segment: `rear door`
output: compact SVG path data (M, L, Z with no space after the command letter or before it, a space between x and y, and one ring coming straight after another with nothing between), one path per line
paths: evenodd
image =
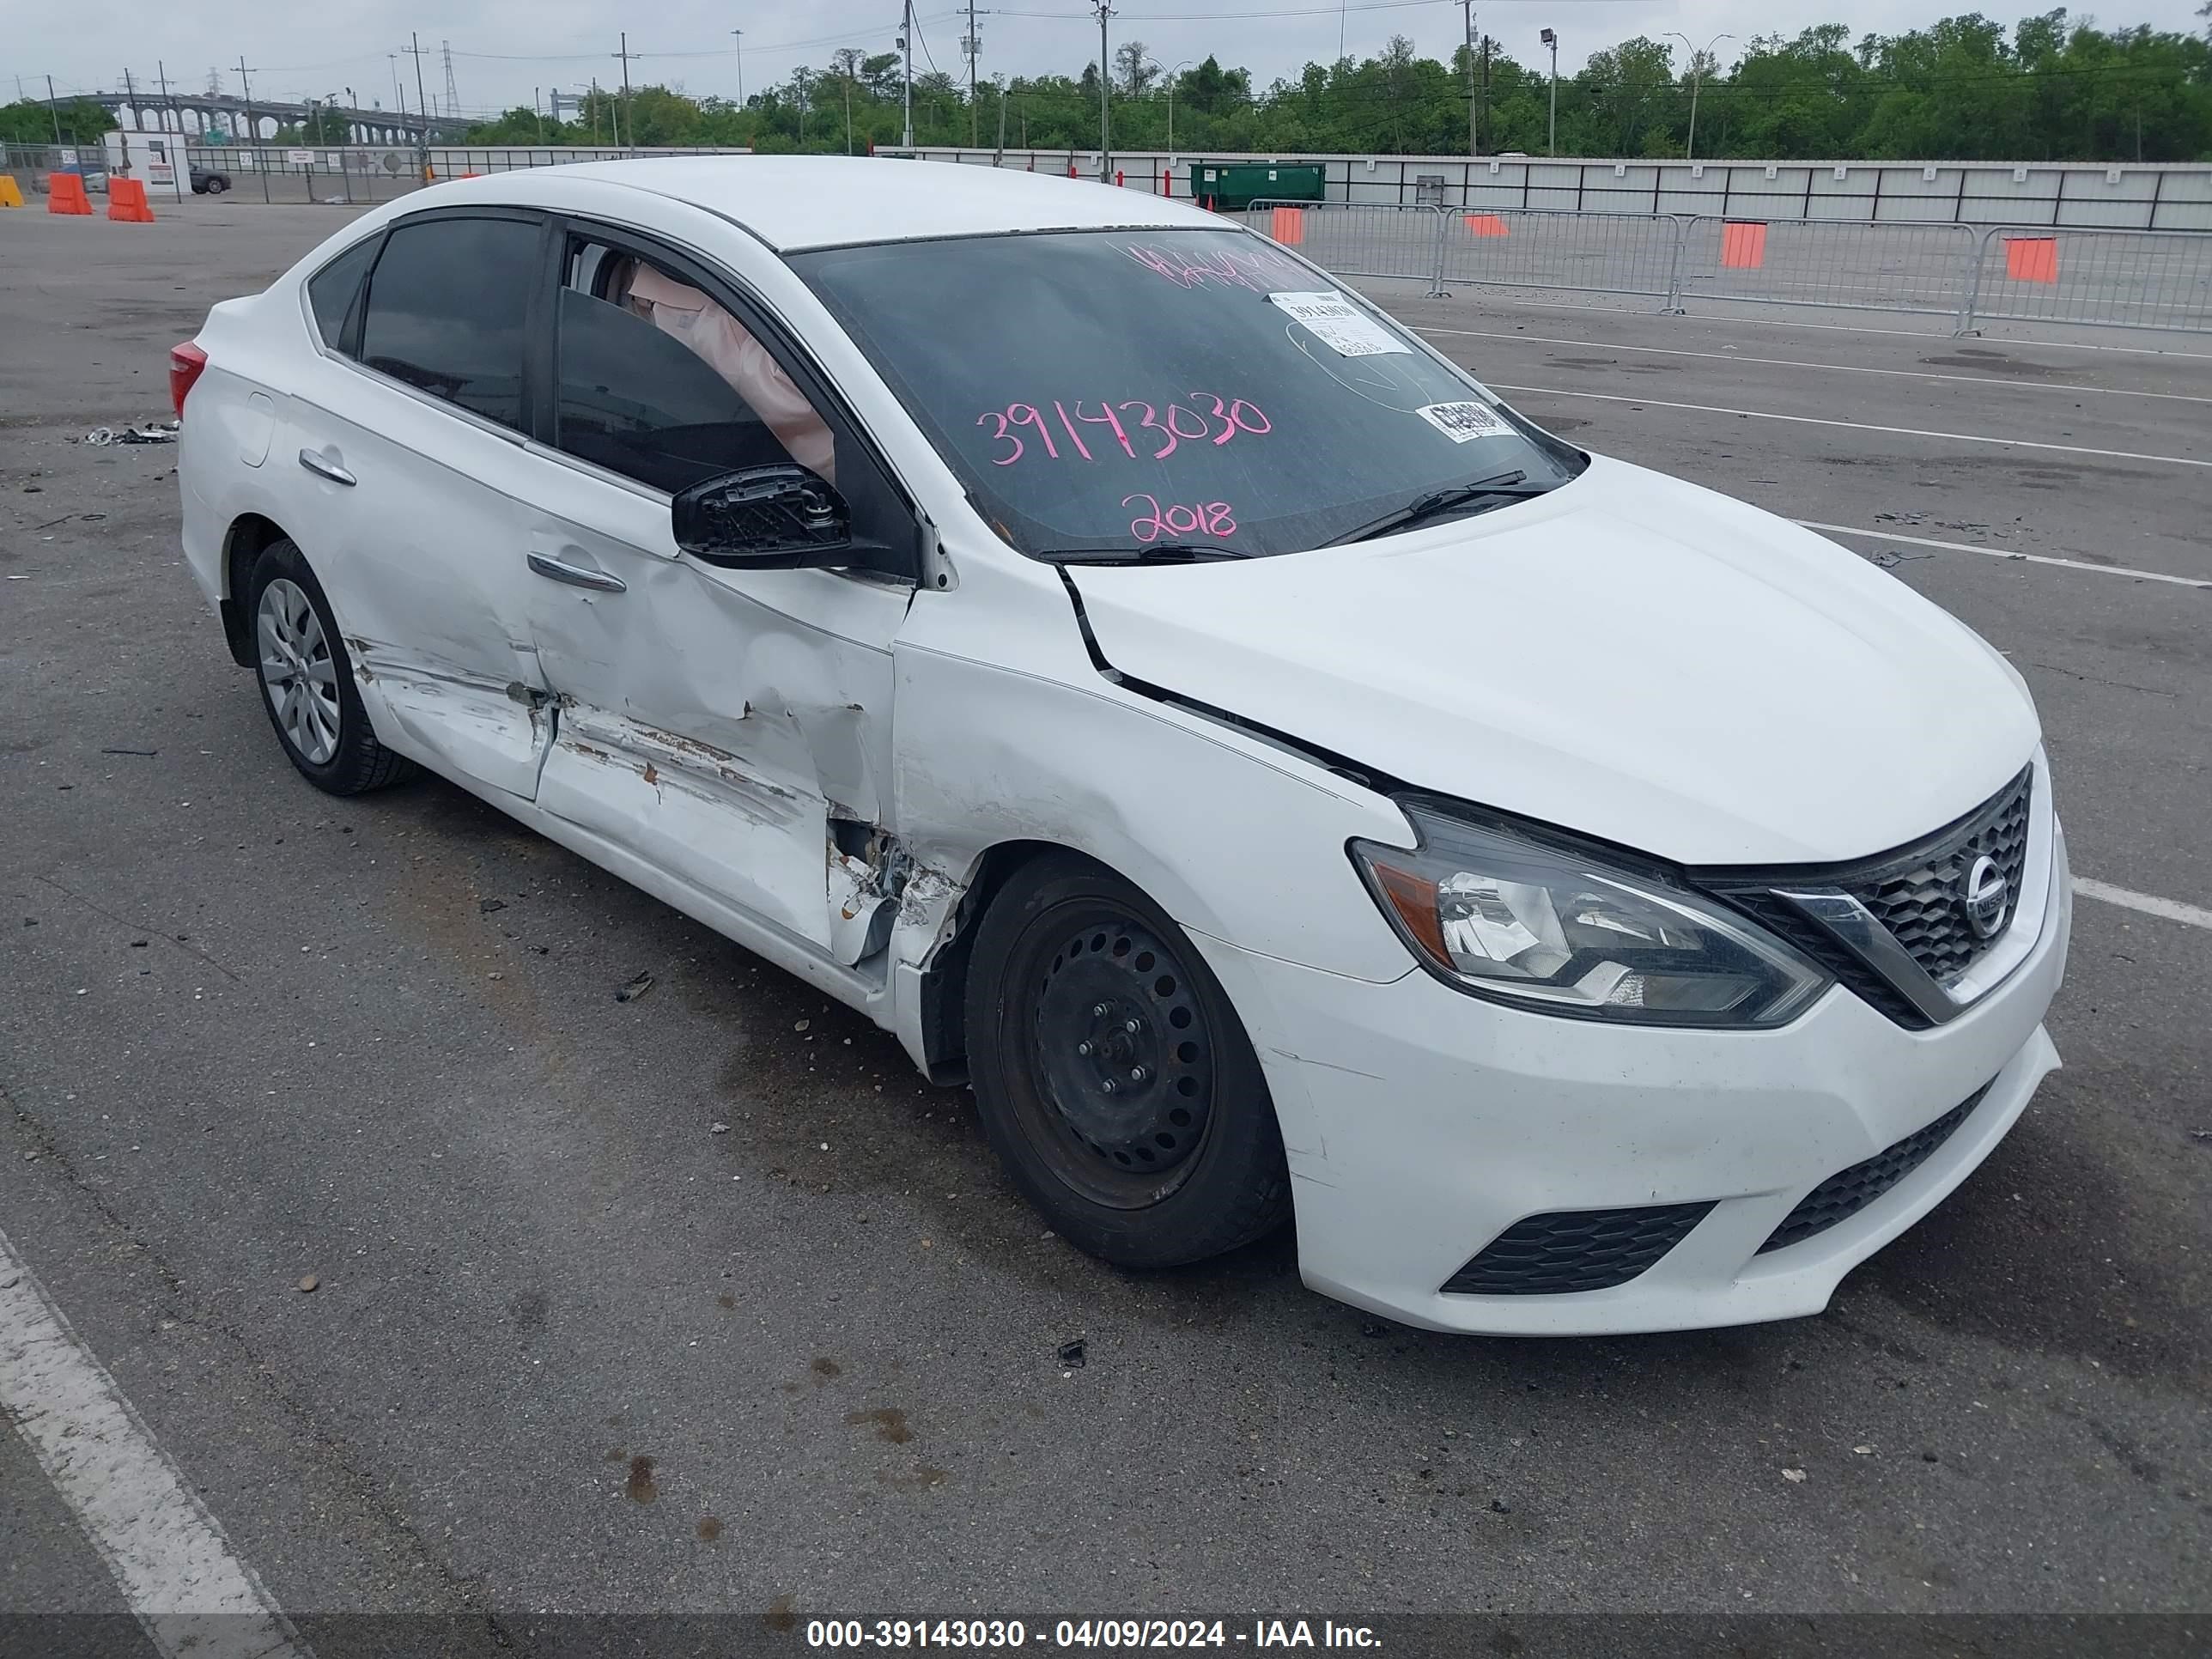
M546 223L537 213L484 208L432 212L398 221L379 244L343 253L309 283L310 309L325 349L287 410L274 464L301 469L311 502L296 532L340 622L374 724L386 740L447 775L529 799L551 733L547 693L524 614L530 577L519 553L528 535L526 432L533 413L526 372L526 343L543 306Z
M529 633L556 708L556 741L544 763L539 806L623 848L694 890L745 910L848 965L881 945L891 878L883 826L889 811L893 640L911 599L912 581L881 573L821 569L747 571L715 568L678 551L669 510L673 490L744 466L797 460L828 475L850 503L856 532L912 550L918 542L916 517L802 357L713 271L665 245L629 232L571 222L562 233L544 372L550 390L542 419L526 530Z

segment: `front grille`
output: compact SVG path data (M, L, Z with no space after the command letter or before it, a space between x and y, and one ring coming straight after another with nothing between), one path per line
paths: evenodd
M1835 1174L1820 1183L1796 1206L1759 1248L1761 1254L1790 1246L1833 1227L1877 1200L1932 1156L1963 1123L1988 1091L1986 1085L1950 1111L1869 1158Z
M1536 1295L1602 1290L1626 1283L1645 1271L1682 1240L1715 1206L1710 1202L1537 1214L1516 1222L1471 1260L1442 1287L1446 1294Z
M1933 1024L1901 990L1780 894L1784 891L1843 891L1858 901L1934 980L1948 985L1975 963L2004 932L1987 940L1976 938L1962 900L1967 875L1979 856L1990 855L2003 872L2014 908L2020 901L2033 795L2032 764L1985 803L1958 821L1904 848L1855 864L1705 872L1699 884L1777 933L1878 1011L1907 1029L1924 1029Z
M1842 884L1903 945L1930 977L1946 984L1969 968L1995 940L1977 938L1967 919L1961 896L1968 872L1981 855L1992 858L2003 873L2014 904L2018 902L2025 860L2032 793L2032 769L2025 770L1996 797L1966 820L1945 831L1936 843Z

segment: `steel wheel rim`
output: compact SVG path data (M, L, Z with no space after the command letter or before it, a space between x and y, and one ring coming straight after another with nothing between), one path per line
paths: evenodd
M336 665L319 618L304 590L289 579L278 578L267 584L259 600L257 619L260 678L276 723L294 748L312 764L326 764L337 750L341 717Z
M1090 1201L1116 1209L1139 1209L1158 1203L1179 1188L1198 1166L1213 1116L1218 1049L1196 985L1179 956L1150 926L1116 906L1091 902L1039 921L1025 967L1031 990L1024 1012L1034 1090L1024 1115L1032 1141L1059 1179Z

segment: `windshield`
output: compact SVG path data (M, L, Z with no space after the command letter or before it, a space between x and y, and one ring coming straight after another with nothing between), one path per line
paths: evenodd
M1002 538L1024 553L1126 552L1183 542L1256 556L1300 551L1358 533L1435 492L1521 473L1516 495L1561 483L1584 465L1577 453L1507 414L1471 379L1428 353L1401 327L1257 235L1226 230L1054 233L857 246L796 255L791 262L866 352ZM1485 494L1427 516L1485 510L1511 498Z

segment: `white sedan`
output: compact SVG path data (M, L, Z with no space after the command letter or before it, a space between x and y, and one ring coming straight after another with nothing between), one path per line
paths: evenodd
M425 766L876 1019L933 1080L968 1083L1009 1175L1066 1238L1117 1264L1159 1267L1231 1249L1293 1218L1308 1284L1411 1323L1472 1333L1611 1332L1729 1324L1818 1311L1844 1273L1936 1204L1992 1150L2057 1059L2041 1023L2063 968L2069 889L2036 716L2019 676L1967 629L1863 560L1762 511L1564 443L1297 254L1193 206L1082 182L887 161L701 158L562 167L439 185L357 218L260 294L222 302L173 357L186 555L294 767L319 788L349 795Z

